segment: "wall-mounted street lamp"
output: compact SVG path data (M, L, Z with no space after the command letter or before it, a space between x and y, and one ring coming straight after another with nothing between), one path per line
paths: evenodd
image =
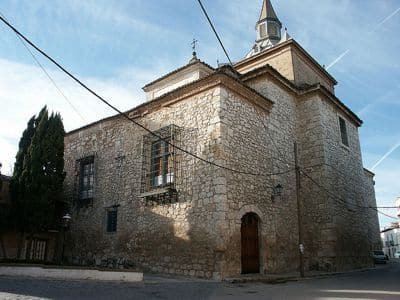
M71 220L71 217L69 213L65 214L62 218L62 225L64 228L68 228L69 225Z
M276 186L272 188L271 200L274 201L276 198L281 197L283 189L283 186L280 184L276 185Z
M64 262L65 243L65 233L68 229L71 221L71 217L69 213L66 213L62 218L62 222L63 240L62 248L61 259L61 264L65 263Z

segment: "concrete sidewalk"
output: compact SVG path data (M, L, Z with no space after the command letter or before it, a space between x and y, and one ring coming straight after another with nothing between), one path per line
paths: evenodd
M92 269L83 269L66 267L66 268L42 266L29 266L7 265L0 265L0 276L19 276L40 278L44 278L68 280L86 280L109 281L134 282L139 282L143 281L143 273L123 270L124 271L116 271Z
M307 272L304 277L301 277L299 273L274 274L267 274L263 275L259 274L249 274L243 275L236 277L230 278L226 278L222 281L233 283L238 283L257 282L274 284L283 283L290 281L296 281L309 279L314 278L323 278L342 275L348 275L356 273L367 272L376 268L366 268L364 269L352 270L348 271L336 272L327 272L317 271Z

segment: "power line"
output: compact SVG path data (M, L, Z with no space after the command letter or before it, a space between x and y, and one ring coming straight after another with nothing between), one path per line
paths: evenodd
M370 207L372 208L372 209L378 212L378 213L383 215L389 218L396 220L400 219L399 218L389 215L375 208Z
M348 203L342 199L333 194L328 191L318 183L310 176L303 171L301 171L304 175L312 181L316 185L321 189L324 191L334 199L339 200L339 203L338 201L334 201L344 206L351 205L358 208L365 209L371 209L377 212L378 213L383 215L389 218L396 220L398 220L398 218L387 214L379 210L378 208L390 208L388 207L377 207L369 206L367 207L352 203ZM389 207L392 208L399 208L397 207Z
M33 59L36 63L41 69L61 95L67 102L75 112L82 120L82 121L87 122L68 98L62 91L58 86L55 81L46 70L33 53L25 43L23 39L17 34L16 35L17 37ZM0 16L4 18L5 19L4 15L0 12Z
M37 51L49 60L54 64L61 70L76 82L90 93L100 100L109 107L118 113L118 114L150 134L155 137L159 140L163 141L170 146L199 160L210 165L235 173L246 175L259 176L271 176L284 174L288 173L292 170L290 169L282 172L266 174L264 173L256 173L236 170L225 166L220 165L211 161L207 160L176 145L172 143L146 127L129 117L127 113L123 112L99 95L95 91L91 89L76 77L68 71L60 64L51 57L32 42L1 16L0 15L0 20L8 26L12 30L31 46ZM272 188L271 185L267 187Z
M208 21L218 40L228 59L231 65L232 65L232 63L222 42L216 30L205 9L201 1L202 0L198 0L198 2L202 9ZM261 116L258 113L258 119L259 117L260 121L264 127L278 153L281 157L284 157L277 146L268 129L262 120ZM299 167L299 171L305 175L307 177L315 184L322 189L328 194L333 195L331 193L321 186L303 170ZM341 199L336 196L334 196L334 198L339 199L342 205L347 205L347 202ZM289 165L293 165L293 162L288 162L278 158L279 161L283 162L289 166ZM350 204L361 208L373 208L371 207L365 207L354 204ZM329 166L339 172L336 168L328 164L325 165Z
M303 176L305 176L311 180L311 182L318 186L319 188L324 190L327 194L331 196L335 199L338 199L341 203L339 204L346 205L347 207L347 202L339 198L335 195L332 194L317 182L301 168L299 166L299 171L305 175ZM270 134L268 129L262 119L259 113L257 115L264 128L268 134L272 142L278 153L281 157L284 157L274 140ZM288 165L295 165L295 163L286 161L281 159L277 159L284 163ZM335 170L337 169L332 166L328 164L324 163L323 164L319 164L319 166L324 165L330 166L331 167ZM364 207L357 205L360 208L371 208L369 207ZM356 205L354 204L349 204L352 205Z
M226 50L216 30L205 9L201 1L202 0L197 0L210 25L215 34L231 65L232 63ZM305 175L308 178L316 185L323 190L329 195L333 196L333 200L334 199L340 200L335 202L348 206L347 202L328 191L317 182L303 170L299 168L299 171ZM258 115L259 118L266 131L274 145L278 153L282 157L284 157L277 146L275 142L272 138L270 134L268 129L262 120L260 115ZM386 216L397 220L397 218L386 214L382 212L377 209L379 207L368 207L362 206L355 204L351 203L349 204L360 208L369 209L373 209L377 211L377 212ZM326 163L324 164L332 168L340 173L337 169L329 164ZM289 162L278 159L288 165L293 164ZM399 208L397 207L380 207L383 208Z
M230 64L230 65L234 65L233 64L222 42L211 20L208 15L206 10L201 1L202 0L198 0L198 2L209 23L221 46L226 56L227 57Z
M371 208L384 209L400 209L400 207L398 206L376 206L374 207L370 206Z

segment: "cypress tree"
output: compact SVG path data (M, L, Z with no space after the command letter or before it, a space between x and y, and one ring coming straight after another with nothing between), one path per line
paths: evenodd
M4 242L3 237L4 232L7 230L9 209L6 205L2 205L0 202L0 245L1 251L3 258L7 259L7 255ZM0 161L0 192L1 194L3 184L1 172L2 164Z
M26 158L31 141L34 134L36 119L34 115L28 122L27 127L24 131L21 138L19 142L19 149L16 156L16 162L15 160L13 175L10 184L10 191L12 204L11 208L12 224L16 229L19 233L18 243L17 248L17 258L21 256L22 241L26 227L25 223L26 219L27 210L25 208L26 195L27 195L26 187L22 176L26 162Z
M16 217L18 231L19 230L22 234L29 233L31 242L35 232L42 232L55 227L61 218L61 214L65 212L66 208L64 204L62 189L65 176L64 170L64 137L65 133L60 114L51 114L49 118L46 106L40 112L37 118L31 118L25 131L21 139L20 147L14 169L13 187L14 213ZM28 243L27 253L29 253L32 243Z
M2 177L1 172L2 164L0 161L0 192L2 188Z

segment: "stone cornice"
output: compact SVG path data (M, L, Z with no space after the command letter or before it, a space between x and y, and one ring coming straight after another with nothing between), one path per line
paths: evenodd
M333 94L326 88L322 85L318 84L311 86L306 89L300 89L296 86L290 81L281 75L279 72L269 65L266 65L251 71L241 76L241 79L245 82L255 79L265 75L279 84L284 89L298 97L304 97L309 95L313 93L318 93L324 96L332 101L336 107L340 110L352 120L357 126L361 126L363 122L358 116L354 113L342 102Z
M168 78L178 73L197 65L201 68L212 71L216 70L214 68L200 60L195 60L190 62L186 65L177 69L176 69L169 73L145 85L142 89L145 91L149 90L152 87L158 84Z
M283 76L275 69L271 66L269 65L265 65L261 67L260 67L242 75L240 79L244 82L247 82L260 77L260 76L267 75L272 79L279 83L281 87L285 88L287 91L297 95L298 93L298 88L289 80Z
M240 95L250 102L263 110L270 111L274 102L268 99L255 90L242 83L241 81L226 73L226 70L221 69L208 76L178 88L151 101L143 104L135 108L129 112L129 116L133 118L142 116L160 108L169 106L180 101L218 86L222 86Z
M317 84L312 86L305 90L300 90L299 92L299 96L301 97L305 97L311 95L317 94L318 95L323 96L323 99L329 99L332 104L341 111L351 120L355 123L356 126L360 127L363 123L363 121L354 113L341 101L333 94L330 91L320 84Z
M365 174L373 178L374 176L375 178L375 173L374 173L371 171L365 168L363 168L365 173L367 173Z
M225 69L221 68L208 76L178 88L174 90L148 102L145 102L134 108L124 113L133 119L141 117L161 108L166 107L190 97L218 86L222 86L227 89L235 93L240 95L248 101L265 111L270 111L274 102L262 95L260 93L244 84L243 82L229 74L227 74ZM66 133L66 136L73 134L79 131L96 125L103 122L124 117L118 114L97 121Z
M264 57L270 56L275 53L281 51L286 47L296 49L297 53L299 53L308 61L310 66L318 73L319 73L334 85L336 85L337 81L303 48L293 39L290 39L286 41L278 44L253 56L250 57L239 62L234 65L235 69L238 69L251 64L254 60L258 60Z

